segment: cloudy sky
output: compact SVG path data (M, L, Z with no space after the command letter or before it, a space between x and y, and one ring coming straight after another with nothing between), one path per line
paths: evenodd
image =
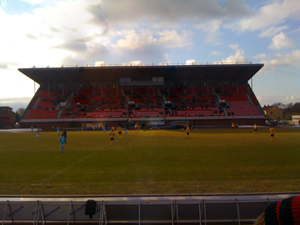
M17 68L41 67L78 66L105 64L163 64L167 63L182 64L197 63L201 64L221 62L225 63L264 63L264 67L253 79L253 88L262 106L276 102L289 103L300 102L300 0L294 0L0 0L0 105L10 106L15 110L19 107L26 107L29 101L34 96L34 82L18 71Z

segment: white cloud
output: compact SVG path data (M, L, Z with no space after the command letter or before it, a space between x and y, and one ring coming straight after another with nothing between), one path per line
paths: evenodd
M300 102L300 95L290 95L292 96L288 96L284 99L288 102L295 102L293 103L297 102Z
M132 50L130 51L140 50L144 49L150 46L160 46L163 48L174 48L179 47L179 48L193 44L190 41L191 32L187 31L182 31L181 35L176 30L167 30L156 33L157 38L155 38L153 33L148 30L143 30L139 33L132 29L130 30L115 31L110 33L113 36L120 36L124 37L120 39L115 43L117 44L112 44L112 47L117 50Z
M20 108L26 108L28 104L29 104L32 97L20 97L20 96L18 97L1 98L0 99L0 106L8 106L14 109L12 110L15 112Z
M225 59L221 60L221 63L230 63L228 64L237 63L249 63L249 61L244 55L244 50L240 49L237 49L238 46L236 45L231 45L231 47L235 50L236 50L235 54L230 56Z
M218 56L224 54L223 52L213 51L212 50L211 55Z
M169 58L169 54L163 54L163 56L167 63L171 63L170 59Z
M96 62L95 62L94 66L98 67L101 66L109 66L103 61L98 61Z
M270 3L262 7L256 12L251 16L246 17L241 20L228 25L227 27L243 32L248 30L253 31L262 29L267 27L279 25L288 19L293 19L300 20L300 15L299 13L300 9L300 0L277 0L275 1L270 1Z
M290 48L294 46L294 44L293 39L288 37L282 32L281 33L272 38L272 44L268 47L271 49L277 49Z
M269 59L262 60L261 62L265 64L261 71L263 73L267 73L274 72L280 67L294 67L294 66L299 68L300 64L300 50L295 50L290 53L284 55L278 53L274 58L267 60Z
M252 58L259 59L264 59L268 56L264 53L257 55Z
M239 44L231 44L228 46L234 50L237 50L239 46L237 45Z
M192 60L186 60L185 66L186 65L197 65L197 61L194 59L190 59Z
M114 46L113 44L112 46L113 48L118 49L126 49L134 51L134 50L143 48L150 45L155 45L158 41L157 39L153 37L151 32L149 30L145 30L138 33L134 30L130 29L132 30L129 30L115 31L115 35L119 36L123 36L123 38L119 39Z
M41 4L42 2L42 0L22 0L20 1L25 2L32 5Z
M279 102L285 104L287 104L291 102L296 103L296 102L300 102L300 95L288 95L290 96L284 95L277 95L273 96L256 96L262 107L265 105L265 106L275 104L273 103Z
M222 24L223 23L221 19L214 19L214 20L206 22L206 23L197 24L195 27L196 29L200 29L208 33L207 37L206 38L207 42L217 42L219 36L221 35L220 28Z
M122 66L144 66L144 65L141 61L137 60L136 61L132 61L128 63L123 63Z
M173 30L164 30L166 31L159 32L160 37L158 41L159 41L159 44L167 48L174 48L178 47L183 48L181 47L192 45L192 41L191 43L190 38L192 36L192 32L190 31L182 31L182 33L180 35L177 31Z
M218 17L224 17L226 13L222 6L214 1L200 1L196 0L180 1L163 1L159 0L143 1L127 0L125 1L112 0L108 1L101 1L94 5L90 5L87 9L94 17L89 21L94 24L100 24L106 28L114 27L116 28L125 27L133 27L138 25L141 21L149 23L151 26L159 24L159 26L165 25L165 28L169 28L187 19L195 22Z
M288 26L273 27L273 26L267 29L268 30L264 30L258 35L261 37L272 37L279 33L280 32L284 30L288 29Z
M3 62L0 62L0 70L3 69L1 70L8 69L8 64Z

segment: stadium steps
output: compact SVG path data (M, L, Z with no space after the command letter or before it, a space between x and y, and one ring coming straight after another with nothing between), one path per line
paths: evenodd
M74 92L72 92L69 97L65 100L66 104L64 108L63 107L59 108L61 109L57 108L59 111L56 117L56 119L60 119L61 115L65 109L66 108L68 108L69 107L71 103L70 104L70 99L74 96Z
M39 103L41 99L42 98L38 97L37 100L33 106L32 109L36 109L36 108Z
M38 98L36 93L35 96L31 99L31 100L26 109L22 117L22 119L25 119L27 116L31 108L33 108L33 107L35 104ZM39 92L35 92L37 93Z
M247 93L246 95L248 99L248 101L249 101L251 105L255 105L254 104L249 94Z
M254 93L252 89L248 83L247 88L249 92L251 96L252 95L255 100L258 104L257 106L256 106L258 110L261 115L265 115L263 110L259 103L259 102ZM253 102L253 101L251 98L252 102Z
M120 91L121 91L121 95L124 96L125 96L125 94L123 88L121 88Z
M158 95L162 96L161 92L159 88L156 88Z
M62 106L59 110L58 115L57 113L56 119L59 119L60 118L62 113L64 109Z
M26 119L27 115L28 116L30 109L27 109L24 114L23 119Z
M219 101L221 100L220 95L216 93L214 88L212 88L213 92L216 96L218 101L216 103L217 107L219 107ZM226 108L227 107L222 107L223 111L226 117L227 115L228 117L228 112Z
M212 88L212 93L215 95L217 95L215 90L212 86L211 90Z

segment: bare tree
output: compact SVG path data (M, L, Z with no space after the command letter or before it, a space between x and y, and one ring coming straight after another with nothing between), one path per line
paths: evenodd
M281 109L285 109L286 107L286 105L280 102L276 102L271 105Z
M289 102L291 103L286 104L286 109L288 110L292 109L294 105L293 102Z
M16 113L18 113L20 117L22 117L25 111L26 110L22 107L18 109L17 109Z

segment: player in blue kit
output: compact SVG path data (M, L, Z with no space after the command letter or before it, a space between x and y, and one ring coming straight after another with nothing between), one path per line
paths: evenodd
M65 143L67 143L66 139L63 133L62 132L60 139L59 137L60 147L60 152L62 153L66 153L64 151L64 147Z
M38 126L37 129L36 133L37 139L35 140L39 141L39 136L40 130Z

